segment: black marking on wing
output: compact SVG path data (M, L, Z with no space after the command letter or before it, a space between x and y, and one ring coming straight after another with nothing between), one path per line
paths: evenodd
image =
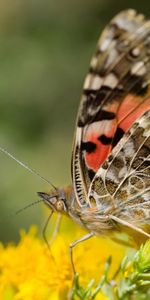
M91 153L95 151L96 149L96 144L92 142L88 141L90 142L82 142L81 145L81 150L84 151L84 149L87 153Z
M129 72L124 76L124 77L122 81L121 82L122 85L125 85L127 91L128 89L129 91L129 92L136 95L143 96L145 95L148 89L148 85L144 85L145 81L145 79L142 75L142 77L135 75L131 75L129 70ZM128 81L128 78L130 78L130 81Z
M93 95L97 95L97 90L89 89L84 89L83 92L84 95L89 96L90 94L90 97L93 93Z
M98 120L111 120L115 119L116 116L115 115L113 112L105 111L106 110L101 110L101 114L98 116L102 118Z
M116 115L112 112L111 112L104 110L100 110L96 115L94 118L94 122L99 121L107 120L111 120L115 119ZM81 120L80 118L78 121L78 125L79 127L83 127L85 124L85 123L88 124L93 123L93 117L92 119L90 115L87 115L87 117L84 123Z
M92 181L93 177L94 179L95 173L92 169L88 169L88 175L91 181Z
M84 89L83 92L84 95L87 96L86 103L87 101L86 106L90 106L88 105L95 107L95 106L99 106L101 102L106 97L107 93L112 92L112 89L110 87L106 86L103 85L100 89L101 90L96 91L91 89ZM92 100L94 101L91 101Z
M97 139L101 142L103 143L101 144L107 145L111 144L113 139L112 137L107 137L106 135L102 135Z
M123 136L125 132L124 131L124 130L118 127L116 131L113 139L112 146L115 147L119 141Z

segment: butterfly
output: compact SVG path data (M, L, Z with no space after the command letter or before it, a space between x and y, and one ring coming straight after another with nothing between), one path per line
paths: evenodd
M72 155L72 186L62 189L55 188L50 194L40 192L39 195L52 210L68 216L88 230L88 234L71 244L71 258L74 271L72 252L73 247L78 243L95 235L103 235L119 241L121 233L126 234L130 241L139 242L139 237L150 238L150 21L146 20L144 16L131 9L122 12L112 19L101 34L96 51L91 61L89 71L85 79L76 124Z

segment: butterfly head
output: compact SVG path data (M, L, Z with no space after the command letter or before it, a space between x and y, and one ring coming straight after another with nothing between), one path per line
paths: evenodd
M67 202L67 198L66 191L63 189L54 189L56 190L52 190L50 193L38 192L38 195L50 209L54 212L67 213L68 209Z

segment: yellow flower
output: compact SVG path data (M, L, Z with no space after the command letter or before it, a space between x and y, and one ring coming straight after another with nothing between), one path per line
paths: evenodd
M5 247L1 244L0 247L0 300L49 300L66 300L70 289L72 285L73 276L70 262L69 249L69 245L72 240L72 236L76 238L85 234L83 231L78 231L73 229L70 233L66 232L57 235L51 247L51 252L44 241L38 237L36 228L32 226L28 234L22 231L20 241L17 245L11 244ZM103 272L105 263L110 254L112 257L112 263L110 271L111 275L115 272L121 260L125 253L125 247L117 245L109 240L98 238L95 237L76 246L74 250L74 263L77 270L80 275L81 283L86 285L93 277L97 283L98 282ZM107 299L100 292L96 298L97 300Z

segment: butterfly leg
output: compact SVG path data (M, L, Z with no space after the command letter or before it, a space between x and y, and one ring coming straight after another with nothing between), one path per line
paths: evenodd
M60 226L62 218L62 214L59 213L57 217L55 227L49 242L49 244L52 244L59 231Z
M43 238L48 248L50 255L54 262L55 262L55 259L52 253L51 248L46 236L46 231L50 220L53 214L53 212L52 210L46 221L42 232Z
M51 212L47 219L42 232L43 238L47 246L50 251L51 252L49 243L46 236L46 231L50 220L53 214L53 211L51 211Z
M46 244L50 251L50 246L57 235L59 230L62 217L62 215L60 214L58 214L58 218L57 216L55 227L54 230L52 234L52 236L49 241L47 240L46 233L47 228L50 220L52 216L53 212L52 212L47 219L43 229L42 235L43 233L43 238Z
M138 232L143 235L149 238L150 238L150 234L138 227L130 222L127 222L127 221L117 217L113 215L109 215L110 219L114 220L116 222L128 227L132 229L136 232Z
M74 274L75 276L76 272L73 260L73 248L78 244L89 239L90 238L94 236L94 233L92 232L90 233L89 233L85 235L79 239L74 241L74 242L70 244L70 256L72 268Z

